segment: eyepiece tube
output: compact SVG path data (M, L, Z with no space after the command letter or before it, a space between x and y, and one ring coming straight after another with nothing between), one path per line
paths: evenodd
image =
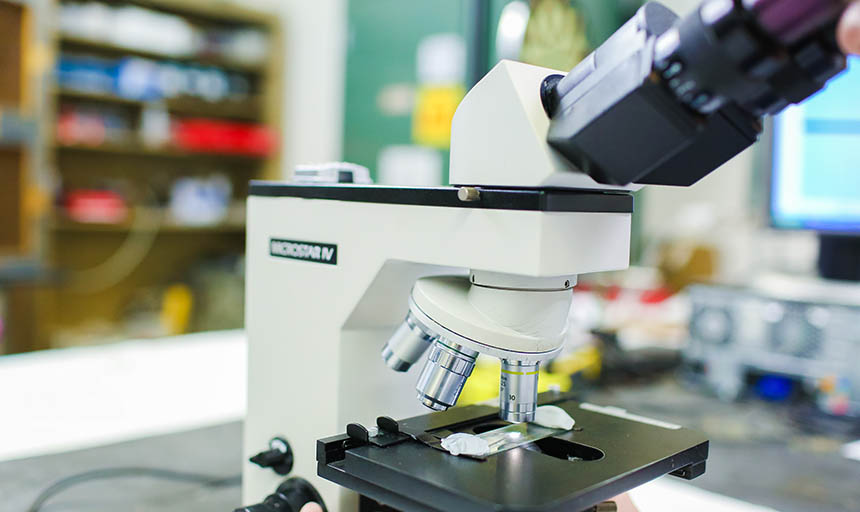
M508 360L502 360L500 379L500 417L506 421L515 422L524 422L533 421L537 404L537 398L539 363Z
M846 0L743 0L744 7L755 15L757 23L770 34L784 44L791 45L813 33L819 31L823 26L832 25L837 20L848 4Z
M439 411L443 411L455 405L465 383L474 368L477 352L449 342L440 338L433 344L426 363L420 375L416 385L419 401L428 408Z
M382 358L387 366L398 372L405 372L420 358L435 339L435 335L425 332L415 320L410 311L404 320L382 349Z

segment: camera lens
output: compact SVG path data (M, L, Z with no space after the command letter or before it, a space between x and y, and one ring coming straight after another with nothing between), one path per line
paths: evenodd
M467 379L474 369L477 352L447 341L440 338L433 344L426 363L419 377L416 387L418 394L418 398L426 407L439 411L444 411L455 404Z

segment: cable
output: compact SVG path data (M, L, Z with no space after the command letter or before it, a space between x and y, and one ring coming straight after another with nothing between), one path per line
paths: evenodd
M241 475L237 475L225 477L218 477L197 473L177 471L167 469L140 467L117 467L92 470L65 477L59 480L48 487L39 494L27 510L27 512L39 512L49 499L69 488L79 484L94 480L133 477L147 477L201 485L209 487L227 487L236 486L241 483Z

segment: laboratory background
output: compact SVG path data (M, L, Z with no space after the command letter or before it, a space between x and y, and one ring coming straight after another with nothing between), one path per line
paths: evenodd
M657 182L577 193L545 186L546 201L533 205L516 183L456 181L460 154L483 166L536 154L562 166L540 123L516 112L542 102L538 89L526 87L533 65L564 75L584 61L598 71L605 60L588 56L641 10L640 0L0 0L0 510L12 512L108 511L567 510L779 512L858 512L860 502L860 57L846 57L845 70L807 100L763 119L759 140L690 186ZM487 262L487 271L556 276L549 268L595 268L564 281L562 303L514 302L505 315L563 318L558 345L536 364L443 343L442 326L417 314L435 290L424 278L445 270L479 289L483 279L535 295L532 283L477 270L468 261ZM446 453L413 422L374 423L376 417L427 416L441 419L478 410L495 420L471 438L513 428L530 439L468 459ZM540 404L579 403L570 426L541 435L531 430L533 414L505 409L505 385L541 396ZM601 129L600 148L637 163L639 128ZM454 118L461 105L505 121L487 123L487 136ZM458 213L482 201L500 201L498 209L479 226ZM427 340L429 356L396 352L399 335ZM410 260L377 275L364 270L364 259ZM695 12L700 0L661 0L681 16ZM556 234L566 214L599 222ZM410 475L412 444L434 455ZM537 503L554 492L573 501L565 508ZM550 469L535 458L553 455L552 478L522 476ZM593 205L552 211L555 198ZM590 426L598 415L631 427L607 423L598 436ZM375 448L374 468L349 464ZM585 489L573 475L603 476ZM431 370L457 384L427 382ZM375 196L375 184L395 187Z

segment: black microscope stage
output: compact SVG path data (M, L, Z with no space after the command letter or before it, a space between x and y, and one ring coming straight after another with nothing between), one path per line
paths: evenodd
M498 409L490 406L469 406L411 418L397 422L384 417L378 420L379 434L369 438L364 427L354 424L349 425L346 434L319 440L317 448L318 475L386 505L402 511L584 511L619 494L666 474L691 479L703 474L708 453L708 440L699 432L632 414L620 409L576 402L554 393L544 393L540 398L541 405L556 405L566 410L576 421L574 429L478 460L450 455L439 448L439 439L455 432L481 433L509 424L498 419Z

